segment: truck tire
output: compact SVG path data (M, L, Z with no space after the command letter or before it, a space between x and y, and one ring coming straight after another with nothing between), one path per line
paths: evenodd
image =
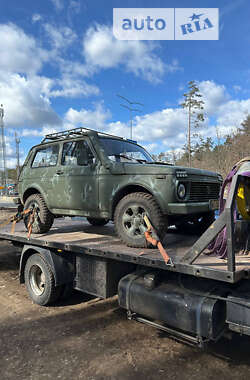
M182 222L177 222L176 225L177 229L182 232L201 233L205 232L206 229L214 222L215 218L215 213L213 212L209 212L209 213L199 216L192 220L181 223Z
M35 207L36 208L35 213L35 218L34 222L32 226L32 232L35 233L43 233L48 232L53 224L54 218L53 214L49 211L45 202L41 194L31 194L27 199L24 205L24 209L34 208ZM29 216L28 216L24 218L24 222L27 229L29 221Z
M51 304L55 302L60 298L62 291L61 286L56 287L55 284L54 276L50 267L40 254L32 254L28 259L26 263L24 272L25 282L26 287L29 294L34 303L44 306Z
M167 224L159 206L151 194L136 192L128 195L121 199L115 210L114 220L116 233L127 246L138 248L147 246L145 236L144 234L147 229L144 219L144 215L148 216L153 225L160 237L162 238L167 229Z
M87 217L87 220L91 225L96 226L102 226L106 225L109 221L108 219L96 218L91 218Z

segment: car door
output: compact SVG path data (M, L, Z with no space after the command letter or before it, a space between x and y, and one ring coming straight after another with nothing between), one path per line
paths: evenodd
M63 143L62 148L61 161L54 176L53 182L57 200L53 208L72 211L77 210L86 211L86 215L90 211L98 211L98 168L97 159L94 153L85 139L80 140L70 141Z
M25 179L24 184L25 188L34 188L41 192L48 206L53 206L53 188L52 179L54 175L58 161L59 153L59 143L53 143L53 144L41 146L37 148L34 154L30 167L25 169Z

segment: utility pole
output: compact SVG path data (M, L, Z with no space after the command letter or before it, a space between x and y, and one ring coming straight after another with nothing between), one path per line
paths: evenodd
M128 103L128 105L120 104L123 107L129 110L130 120L130 138L132 141L133 132L132 134L133 123L132 116L132 112L143 112L139 109L133 108L132 105L138 104L136 105L145 106L142 103L136 102L131 101L123 96L117 94L117 96L124 100Z
M16 131L15 134L15 138L16 148L16 152L17 168L17 180L18 180L20 172L20 152L19 150L20 138L18 138Z
M4 115L4 111L3 104L1 104L0 107L0 118L1 130L1 134L0 147L2 151L2 185L4 194L6 194L7 190L7 185L6 166L6 149L4 131L4 120L3 122Z

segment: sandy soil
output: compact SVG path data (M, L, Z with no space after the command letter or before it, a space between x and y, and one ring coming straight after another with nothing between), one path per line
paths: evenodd
M0 242L0 380L16 379L23 380L57 379L120 380L133 379L140 380L155 379L159 380L174 379L210 380L215 379L225 380L241 378L246 379L250 378L250 338L246 337L234 336L232 340L223 340L216 344L209 346L208 352L176 342L154 329L126 319L126 313L119 308L116 297L106 300L97 300L75 292L69 302L51 307L41 307L32 303L26 292L25 286L19 284L18 275L19 254L9 243Z

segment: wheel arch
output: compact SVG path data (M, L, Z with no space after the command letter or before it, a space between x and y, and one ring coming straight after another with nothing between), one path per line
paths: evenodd
M40 254L49 266L53 274L55 281L55 285L57 286L73 282L74 276L74 267L72 259L63 257L56 253L51 251L51 250L40 247L34 246L24 245L22 252L20 261L19 276L20 283L24 283L25 281L24 277L25 267L28 259L34 254Z
M35 187L28 187L30 188L26 189L22 197L23 204L25 203L29 196L33 195L34 194L41 194L44 198L44 196L40 190L41 189L39 189Z
M135 184L131 184L119 189L113 198L111 213L111 216L113 220L114 216L115 209L120 200L127 195L132 193L139 192L143 192L152 195L155 199L158 204L158 202L157 200L152 193L147 187L140 185Z

